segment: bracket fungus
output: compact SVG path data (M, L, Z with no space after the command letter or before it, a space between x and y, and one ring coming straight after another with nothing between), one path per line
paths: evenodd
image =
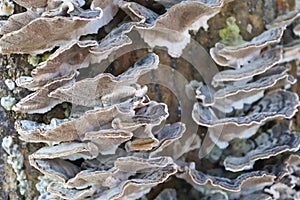
M278 90L267 95L254 107L252 112L245 116L229 117L219 119L213 111L213 110L203 106L200 104L195 104L193 112L193 119L200 125L204 126L209 127L208 131L211 138L221 149L227 147L229 141L235 138L248 138L255 134L260 125L266 121L282 117L289 119L294 116L297 111L297 107L299 106L298 96L293 93ZM222 131L220 136L220 130Z
M283 49L283 55L281 61L280 59L280 63L284 63L296 60L299 60L300 46L300 40L298 39L299 40L294 40L294 41L285 45L281 47L278 47Z
M269 28L278 27L283 27L288 26L300 16L300 14L298 10L294 10L294 11L289 12L283 15L278 16L276 19L269 24L266 25L266 28L271 29Z
M75 83L70 87L60 88L50 93L49 96L53 98L58 99L80 105L89 106L111 105L115 102L118 102L120 99L135 95L139 96L143 96L146 88L140 86L136 83L139 77L144 74L152 70L157 68L159 60L157 55L153 54L149 54L139 60L134 66L122 74L116 77L110 74L104 73L100 74L93 78L89 78L79 81Z
M16 31L20 29L24 26L28 24L33 20L39 17L40 16L36 13L32 11L28 10L28 11L21 13L16 14L11 16L1 27L0 31L1 35L8 34L8 33Z
M280 49L273 49L268 51L264 52L256 57L254 57L252 61L244 64L242 68L238 69L233 69L225 70L221 71L214 76L213 79L213 85L216 86L218 85L218 82L224 82L237 81L253 77L254 76L263 73L277 64L278 64L282 57L282 50Z
M19 87L27 88L28 89L34 91L38 89L44 85L55 79L61 78L70 74L72 71L87 67L90 63L89 59L90 53L91 48L97 46L97 42L93 41L77 41L71 42L68 46L59 49L52 54L50 56L46 61L41 63L31 72L32 78L28 77L20 77L16 82Z
M147 128L151 129L152 124L158 124L169 115L166 109L166 105L153 102L146 109L146 114L148 110L153 111L152 115L148 116L148 120L142 120L138 121L138 118L142 118L146 116L138 114L138 110L136 111L133 109L137 109L134 103L130 107L126 105L126 110L122 110L122 104L118 107L117 105L88 111L81 116L82 117L66 120L59 120L53 119L49 125L38 123L26 120L22 120L16 123L16 127L21 137L26 141L34 141L39 142L43 141L48 142L50 141L57 142L79 140L85 137L86 132L94 131L98 131L102 126L106 127L105 130L110 131L113 129L119 129L119 127L125 128L128 130L134 130L142 126L150 126ZM129 125L126 127L126 121L138 122L132 126ZM67 130L68 134L63 134ZM125 125L122 126L123 122Z
M239 45L233 46L226 46L220 43L216 43L215 47L210 49L210 54L216 63L221 66L226 66L234 68L238 68L254 58L259 55L262 49L270 45L278 43L281 39L282 36L285 29L284 27L278 27L267 30L258 36L254 37L251 41L243 43Z
M41 143L29 157L29 164L43 174L48 189L38 190L48 194L39 199L157 199L199 198L206 195L207 199L270 199L299 198L299 160L300 137L293 124L295 115L300 104L295 85L297 77L292 61L299 60L299 26L296 21L299 17L299 11L291 10L262 26L266 28L245 41L239 34L243 31L238 31L239 44L224 43L223 32L220 42L209 44L199 57L205 68L185 71L184 67L191 64L185 54L198 55L189 50L184 51L193 38L202 37L197 32L201 28L210 35L208 21L223 17L232 0L157 0L153 1L107 0L14 0L15 4L27 10L22 13L17 12L0 24L0 54L29 54L43 57L42 62L31 65L30 77L27 69L10 80L10 94L16 94L17 104L12 107L16 114L15 130L21 140L30 143ZM61 116L56 113L62 106L62 102L68 102L65 107L70 112ZM0 6L3 15L3 5L12 6L9 1L3 0ZM184 71L184 81L173 74ZM171 61L167 64L171 71L165 71L165 58ZM218 64L215 71L207 62ZM168 90L174 93L176 97L168 95ZM188 61L183 65L180 56ZM177 191L188 184L193 186ZM236 29L240 21L237 13ZM169 88L168 81L175 86ZM26 96L17 90L25 91ZM159 87L159 92L152 94ZM205 76L201 80L199 74ZM183 92L186 87L188 94ZM38 113L44 115L30 115Z
M78 74L74 71L72 71L69 75L61 79L55 80L55 79L51 82L46 84L37 91L33 93L30 94L17 103L13 108L14 111L22 112L26 112L30 114L35 113L44 113L50 110L55 106L58 104L62 103L62 101L58 99L54 99L49 97L48 94L52 91L60 87L66 87L71 84L75 82L75 78Z
M30 164L46 175L58 180L48 185L48 191L62 198L80 199L90 196L107 199L121 198L136 198L148 192L153 187L167 179L171 175L176 173L177 169L171 158L165 156L161 157L156 157L166 147L181 137L186 127L181 123L163 125L159 130L153 130L154 126L158 126L169 116L166 104L149 100L143 93L130 92L130 90L136 91L135 87L138 77L158 67L158 56L152 53L139 59L135 65L117 77L104 73L91 79L100 82L96 88L104 89L102 93L88 89L84 89L91 94L86 96L88 101L83 101L81 93L73 89L74 93L70 93L69 101L95 108L83 113L81 117L75 117L61 120L52 118L50 125L27 120L17 121L16 127L21 139L30 142L41 142L51 144L41 148L29 157ZM53 81L44 85L29 96L41 94L46 98L58 99L60 102L65 101L53 97L52 92L59 89L68 88L63 85L49 87L57 82ZM121 161L126 158L131 159L133 163L135 159L143 159L143 161L137 161L144 163L147 170L139 169L122 170L121 166L126 167ZM111 162L115 163L116 167L110 166L111 170L106 167L95 170L96 165L102 166L101 157L117 154L117 158L113 156ZM109 103L104 105L100 102L94 102L94 93L99 93L100 97L105 97ZM81 176L93 177L95 181L82 182L85 178ZM81 159L87 160L87 163L83 162L80 167L73 163L77 160L79 163ZM70 86L70 89L78 84L83 89L84 88L81 80ZM27 96L16 108L26 105ZM131 89L123 94L119 87ZM39 105L32 101L27 105ZM161 159L165 159L169 163L163 164ZM89 161L93 161L93 167L89 166ZM86 84L87 88L96 84ZM46 103L45 98L38 102ZM140 155L134 152L145 152ZM49 56L48 61L54 59ZM59 82L65 78L58 78ZM150 162L148 167L146 162ZM136 193L131 193L132 189ZM65 98L68 96L60 95ZM148 159L144 158L147 154ZM75 102L77 96L78 102ZM100 163L96 164L99 159Z
M139 158L138 153L125 152L124 150L118 149L117 152L112 151L110 152L101 151L97 146L103 148L103 141L98 142L92 139L90 142L78 143L74 142L70 143L62 143L56 146L44 147L39 150L29 157L31 165L35 167L43 173L59 180L61 183L53 182L48 188L48 190L59 196L69 196L70 198L79 199L88 191L92 188L103 188L99 191L93 190L88 196L111 198L115 195L119 197L128 195L136 198L152 187L162 182L169 176L176 172L176 168L171 158L167 157L143 158ZM118 152L117 158L112 157L108 162L102 161L101 157ZM80 168L71 162L78 160L84 158L88 163L82 163ZM131 188L137 192L133 194L125 192ZM115 133L114 142L118 138ZM110 145L107 146L110 148L115 148ZM111 188L108 193L107 187ZM110 167L110 163L115 165ZM145 177L145 181L140 178ZM139 156L146 157L143 154ZM128 163L131 163L129 168ZM111 192L115 193L112 196ZM103 168L99 166L104 165ZM92 162L90 165L89 160ZM122 143L122 140L118 142ZM146 178L149 175L149 179Z
M276 125L269 130L265 133L261 133L253 142L258 146L252 147L252 150L247 149L248 152L245 152L245 156L241 157L227 156L224 161L224 165L227 170L234 171L242 171L246 169L251 169L253 166L255 161L262 159L266 159L277 155L287 151L298 151L300 147L300 134L296 132L290 132L287 122L283 122L285 123L280 123Z
M169 55L173 57L179 57L182 53L183 50L190 41L190 36L189 31L198 31L202 26L206 31L208 27L207 21L218 13L219 13L224 4L230 2L225 0L220 0L216 1L181 1L172 5L165 14L158 16L152 11L140 6L133 2L128 3L124 1L120 1L121 7L131 17L134 19L138 19L140 23L146 22L147 26L145 27L141 27L137 26L136 28L146 43L152 48L156 46L167 47Z
M271 185L273 183L276 176L273 175L263 171L256 171L248 173L243 174L235 179L232 180L224 178L221 178L217 176L213 176L205 174L199 171L194 170L190 170L189 175L193 182L193 184L205 185L209 183L210 184L214 187L215 187L226 190L232 192L238 192L243 189L246 190L248 189L252 191L259 190L267 185Z
M18 21L26 15L27 19L21 26L14 20L9 20L5 27L5 33L0 40L1 50L2 54L21 53L38 54L52 49L56 46L62 46L73 40L78 40L83 35L97 33L98 29L107 24L112 19L102 19L103 15L103 8L106 12L106 7L101 8L92 6L93 8L89 10L84 10L80 8L83 1L74 1L50 2L52 1L41 2L29 1L25 3L20 0L20 4L28 8L28 14L24 13L20 14L22 16L14 17ZM105 6L109 6L108 2ZM113 11L110 8L109 11ZM32 41L36 41L33 44Z
M299 186L299 178L297 174L299 172L300 156L296 154L292 154L283 160L282 165L281 173L282 173L281 177L281 181L276 183L270 187L265 189L265 192L271 195L273 200L274 199L295 199L299 198L299 191L297 190L297 186Z
M281 88L285 90L295 83L296 79L288 73L287 67L278 65L298 58L297 47L291 50L287 47L283 48L275 45L280 41L287 24L272 27L258 36L254 37L251 41L233 46L228 46L218 43L210 51L211 56L218 65L229 67L234 69L226 69L214 75L211 85L200 82L192 81L189 86L195 89L196 98L201 102L195 104L192 115L195 122L202 126L208 127L208 134L210 138L219 148L223 149L227 148L230 142L235 138L246 139L256 134L259 128L268 121L278 118L285 118L289 119L294 116L299 105L298 95L281 90L269 93L267 91L274 90ZM283 97L276 99L284 93L290 95L293 103L282 104L288 97ZM279 114L285 108L292 108L291 112ZM273 110L263 111L266 108L270 109L276 107L278 111ZM271 47L266 49L267 45Z
M226 84L224 87L214 92L213 89L210 89L200 81L199 86L196 90L196 98L202 100L204 106L211 106L225 113L230 113L235 109L239 110L243 108L245 104L251 104L263 97L265 91L269 89L292 85L297 81L291 76L285 72L287 72L286 68L282 66L278 66L271 69L260 75L258 75L254 81L238 81L231 83Z
M181 136L184 130L184 125L179 123L165 126L152 134L152 127L161 123L168 115L165 105L150 101L149 103L141 104L131 103L132 107L120 104L119 107L115 106L86 112L81 118L59 121L55 125L56 119L50 125L40 124L28 121L20 121L16 127L22 139L33 142L53 142L57 145L43 147L31 155L29 159L32 166L51 177L60 180L49 185L48 190L54 194L65 198L80 199L87 195L106 199L107 198L112 199L122 197L136 198L149 191L150 188L162 182L168 177L176 172L176 168L171 158L165 157L153 157L165 147L171 144L175 140L171 137L177 138ZM110 161L115 163L115 167L108 169L109 163L103 162L108 167L100 168L95 171L97 165L101 166L102 161L101 157L115 154L119 156ZM90 164L85 162L79 167L71 162L82 159L93 161L93 165L87 168ZM124 162L136 163L134 166L138 169L129 168ZM149 139L157 142L149 148ZM169 136L170 131L174 132L175 136ZM135 151L140 151L145 152L140 155ZM146 152L148 152L148 159L145 159ZM126 191L134 190L135 194ZM95 187L103 189L96 191ZM128 145L120 146L123 142ZM167 164L162 164L164 159ZM96 164L99 160L100 164ZM67 134L62 132L67 131ZM129 159L132 161L125 161Z

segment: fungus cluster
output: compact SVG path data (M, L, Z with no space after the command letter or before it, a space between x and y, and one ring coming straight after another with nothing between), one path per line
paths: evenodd
M45 0L41 1L27 0L13 0L17 4L27 9L25 12L12 15L1 27L0 50L1 54L42 54L50 51L51 55L44 61L39 63L31 72L31 76L20 76L16 81L17 86L32 92L18 101L11 109L17 113L34 114L44 114L64 102L71 103L73 112L64 119L52 118L50 123L38 122L26 119L16 121L15 128L21 140L31 143L41 143L45 145L29 156L30 165L37 169L51 181L41 199L132 199L145 198L153 188L160 188L154 199L176 199L179 195L175 185L159 187L164 183L182 179L195 188L197 192L213 199L245 199L250 198L265 199L300 198L299 192L295 188L300 186L299 171L300 158L298 152L300 145L300 134L292 129L292 120L299 105L299 97L291 88L298 78L291 75L288 63L299 59L300 52L299 37L299 11L292 11L280 16L267 26L265 31L248 41L240 40L240 44L232 46L218 42L209 51L211 58L222 70L213 75L209 83L202 80L193 80L185 86L188 94L194 96L197 100L190 113L192 122L202 130L207 130L205 139L198 133L190 132L189 125L179 121L168 124L168 118L171 111L166 103L153 100L147 95L149 85L139 83L140 78L162 68L159 53L155 52L155 47L166 47L167 52L172 59L180 57L186 47L191 41L191 35L201 29L208 30L208 20L218 14L224 6L234 0L207 0L183 1L158 0L154 1L166 12L161 14L136 2L120 0ZM130 36L136 32L148 47L149 52L140 57L134 64L121 73L113 74L106 71L101 65L115 53L138 42ZM289 44L282 40L287 28L292 28L295 39ZM115 20L118 12L125 16L123 20ZM270 159L270 163L264 164L266 159ZM101 40L97 37L102 34Z

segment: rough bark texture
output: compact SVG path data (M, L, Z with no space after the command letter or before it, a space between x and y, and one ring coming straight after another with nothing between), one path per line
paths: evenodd
M244 40L249 40L263 31L266 24L270 23L275 17L287 11L292 5L286 1L272 0L238 0L226 5L219 14L209 21L209 28L206 33L203 29L192 35L194 39L204 46L207 50L220 40L219 34L219 30L227 26L225 21L228 17L233 16L237 19L237 24L240 28L242 36ZM12 111L7 111L2 107L0 107L0 140L2 143L2 138L9 135L13 137L14 143L18 145L18 150L22 153L25 158L23 168L28 179L27 192L22 196L17 185L16 175L10 164L7 163L7 155L4 150L0 147L0 154L2 155L0 159L0 199L36 199L39 195L35 187L39 172L30 167L27 157L39 147L39 144L27 144L19 140L14 127L14 120L26 117ZM4 82L7 78L14 80L21 75L29 75L31 71L34 67L27 63L27 56L14 55L6 56L0 55L0 96L3 97L10 95L18 100L30 93L20 88L14 93L7 88ZM168 104L170 113L169 121L174 122L178 119L180 111L178 108L178 101L167 88L152 84L149 88L149 95L151 99L164 102ZM169 57L165 49L160 48L155 50L159 55L162 64L168 65L177 70L189 80L196 79L200 80L200 75L196 73L194 68L186 61L182 59L174 59ZM108 69L114 74L118 74L137 60L147 50L139 50L122 56L112 63ZM52 117L63 117L69 105L57 106L55 109L44 115L30 115L26 116L27 119L33 119L37 121L49 122ZM170 181L154 189L148 196L151 200L163 187L167 187L171 184L175 187L185 187L182 192L190 190L191 186L182 181ZM136 1L150 7L160 13L162 12L161 7L152 1ZM23 9L17 8L15 12L21 12ZM118 16L122 17L124 13L120 12ZM252 26L251 31L248 26ZM176 84L175 80L172 84Z

